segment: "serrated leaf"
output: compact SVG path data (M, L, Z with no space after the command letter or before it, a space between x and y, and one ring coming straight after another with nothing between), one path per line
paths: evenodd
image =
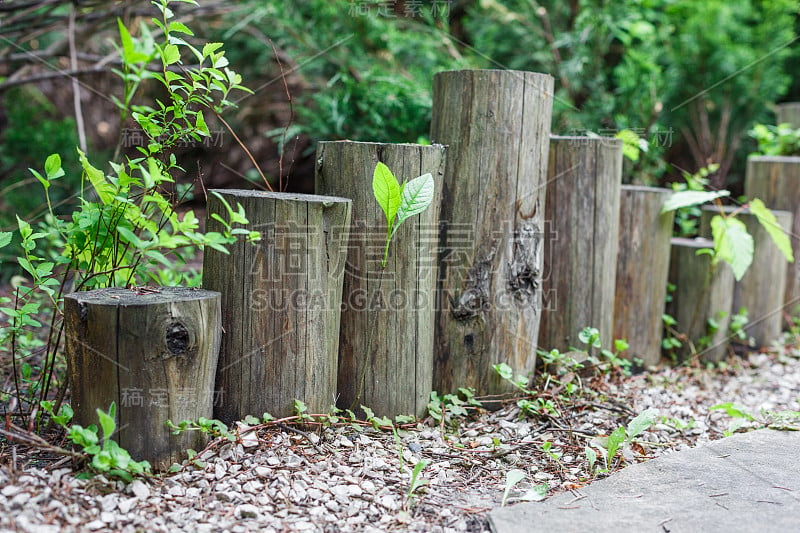
M401 188L396 178L388 167L383 162L378 162L374 170L372 186L374 195L379 205L386 216L388 228L392 227L399 208L401 204Z
M180 51L177 45L173 44L167 44L162 51L162 58L165 65L170 65L176 63L180 61Z
M789 262L794 262L794 257L790 239L778 222L772 211L769 210L761 200L756 198L749 203L750 212L754 215L767 232L777 247L784 255Z
M429 172L407 182L402 190L400 204L397 214L397 219L398 225L410 217L422 213L432 203L434 194L434 183L432 175Z
M726 190L718 191L684 191L674 192L665 202L661 211L663 213L684 207L688 207L702 204L718 198L729 196L730 192Z
M180 22L176 21L169 22L169 32L175 32L187 34L193 36L194 34L186 25Z
M736 280L740 281L752 262L754 254L754 244L752 236L748 233L745 224L739 220L732 218L727 218L717 215L711 219L711 225L715 251L714 258L715 265L721 260L727 262L731 267Z
M654 423L658 413L657 409L649 408L638 415L633 419L629 423L626 430L628 439L632 439L640 434Z
M207 43L203 46L202 51L202 56L205 58L217 51L217 50L223 46L223 43L217 42L210 42L212 43Z

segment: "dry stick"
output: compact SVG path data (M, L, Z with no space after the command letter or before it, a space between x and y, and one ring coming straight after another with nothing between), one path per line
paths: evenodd
M212 107L211 108L216 116L220 121L232 135L236 141L249 158L270 192L274 192L274 190L250 151L249 150L236 134L229 124L223 119L218 111Z
M286 125L282 133L280 149L279 166L279 185L278 190L280 191L284 190L282 179L283 177L283 162L285 150L286 135L294 120L294 111L292 99L281 61L280 60L277 49L273 41L269 38L269 42L273 50L274 55L279 68L282 82L286 93L289 106L290 114L289 120ZM294 156L288 172L291 173L291 169L294 163ZM287 181L289 176L287 174Z
M82 152L87 153L87 145L85 129L82 113L82 109L80 97L80 87L76 78L72 77L71 81L73 92L73 103L79 142L80 147ZM70 54L70 67L74 70L78 69L75 42L75 5L73 4L70 10L68 25L69 46Z

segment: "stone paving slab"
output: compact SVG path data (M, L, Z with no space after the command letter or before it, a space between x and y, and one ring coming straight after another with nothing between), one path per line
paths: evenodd
M495 533L555 532L561 533L622 531L671 533L716 532L800 532L800 432L764 429L736 435L696 448L674 453L628 467L579 491L563 493L541 502L519 504L493 510L489 516L490 525Z

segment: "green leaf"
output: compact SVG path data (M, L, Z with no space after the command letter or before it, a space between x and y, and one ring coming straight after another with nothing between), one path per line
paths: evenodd
M78 149L79 158L84 171L94 189L103 204L110 204L113 200L113 192L111 184L107 182L104 173L100 170L92 166L82 151Z
M525 501L541 501L545 499L547 495L548 487L548 483L542 483L534 486L527 491L520 498L520 500Z
M628 439L632 439L651 426L655 421L658 414L657 410L653 408L649 408L638 415L633 419L629 423L626 430Z
M620 426L609 435L607 445L607 461L609 465L615 456L621 444L625 441L626 431L624 427Z
M108 446L108 443L116 428L116 424L114 418L115 411L116 411L114 401L112 403L108 413L99 408L96 410L103 433L104 446Z
M203 115L202 111L198 111L196 117L196 124L195 126L199 133L205 136L209 136L210 134Z
M717 198L729 196L730 192L726 190L714 191L694 191L688 190L686 191L674 192L664 204L661 211L663 213L680 208L703 204Z
M748 233L745 224L739 220L733 218L717 215L711 219L711 225L715 249L714 264L721 260L727 262L731 267L736 280L740 281L752 262L754 254L754 244L752 236Z
M119 17L118 20L118 25L120 36L120 40L122 44L122 53L124 62L131 65L138 63L143 63L149 61L149 57L148 55L136 50L133 40L129 32Z
M212 43L207 43L203 46L202 51L202 55L204 58L209 56L215 52L223 46L223 43L217 42L210 42Z
M761 200L756 198L749 203L750 212L754 215L767 232L777 247L784 255L789 262L794 262L793 252L790 239L778 223L776 218L773 213L769 210Z
M513 379L513 370L510 366L505 363L494 364L493 367L496 372L502 379L509 380Z
M12 240L13 234L12 232L0 232L0 248L2 248L10 244Z
M176 63L180 61L180 51L177 45L173 44L167 44L163 49L162 54L162 58L165 65L170 65Z
M430 172L408 181L402 189L401 202L397 214L397 221L398 225L410 217L423 212L432 202L434 194L434 181Z
M66 175L62 167L61 159L59 154L55 153L50 155L46 160L45 165L45 172L49 181Z
M372 184L374 196L385 215L387 220L387 227L392 227L399 208L401 204L401 188L396 178L384 163L378 162L374 171Z

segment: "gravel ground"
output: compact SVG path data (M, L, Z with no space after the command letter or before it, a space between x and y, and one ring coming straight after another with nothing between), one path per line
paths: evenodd
M735 358L721 368L665 368L626 378L614 373L581 380L582 392L565 399L551 381L541 398L552 400L559 413L522 417L514 401L499 411L472 410L468 416L452 417L452 424L436 424L430 419L399 431L397 439L391 432L346 425L326 428L263 426L240 430L242 437L238 443L215 442L199 455L200 465L186 464L179 473L135 481L127 486L98 477L88 480L76 479L73 470L54 461L34 468L34 457L20 450L13 467L10 447L0 442L0 531L365 531L487 531L486 512L502 503L507 471L521 468L527 477L509 492L508 505L526 497L535 499L546 486L547 494L578 488L608 474L590 471L584 449L649 407L658 410L657 422L623 449L612 469L723 437L732 422L745 421L739 431L771 424L794 430L800 419L778 417L765 411L800 410L800 353L792 346L777 351ZM731 401L757 420L736 419L711 406ZM419 461L426 463L416 480L425 484L409 495L413 467ZM599 456L596 469L605 463Z

